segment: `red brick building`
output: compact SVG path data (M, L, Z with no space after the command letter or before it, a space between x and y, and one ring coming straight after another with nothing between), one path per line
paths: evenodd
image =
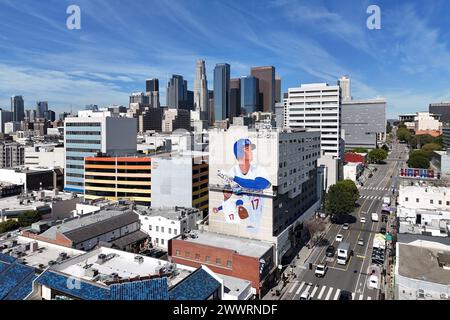
M272 244L260 241L241 238L214 233L204 232L198 232L197 237L184 239L180 237L169 240L169 254L174 262L198 268L202 265L206 266L217 273L250 281L255 294L260 294L271 275L273 275L276 268L274 261L274 248Z
M366 164L367 162L367 154L355 153L347 152L346 154L345 152L344 159L345 163L361 163Z

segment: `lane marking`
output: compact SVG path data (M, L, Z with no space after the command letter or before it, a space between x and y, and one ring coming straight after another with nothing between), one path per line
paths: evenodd
M299 282L297 281L295 281L292 286L288 292L289 293L291 294L292 293Z
M329 300L330 297L333 290L333 287L330 287L330 288L325 299L325 300Z
M296 292L297 293L294 295L299 295L300 292L303 287L304 287L305 283L306 282L302 282L302 283Z
M325 287L324 285L319 293L318 297L317 298L317 299L321 299L321 298L323 294L326 289L326 285Z
M318 287L316 286L311 293L311 296L312 298L318 289Z
M352 300L355 300L355 294L356 293L352 292Z
M372 299L369 295L367 299L368 300L372 300Z
M359 300L363 300L363 295L362 293L359 297Z
M337 300L340 292L342 290L338 289L337 290L336 292L333 300Z

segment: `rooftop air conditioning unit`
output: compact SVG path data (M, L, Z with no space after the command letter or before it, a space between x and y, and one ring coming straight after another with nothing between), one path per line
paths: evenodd
M134 259L135 262L142 263L144 262L144 258L141 256L135 256Z

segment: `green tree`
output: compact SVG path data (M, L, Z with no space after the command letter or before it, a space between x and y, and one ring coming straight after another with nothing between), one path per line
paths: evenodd
M383 150L387 152L389 152L389 147L386 145L384 145L380 148Z
M425 169L429 169L430 165L430 161L428 157L426 155L422 154L412 154L414 155L410 156L407 162L408 166L411 168Z
M349 192L347 188L341 184L337 184L332 186L331 186L326 196L325 209L330 213L334 215L343 215L351 213L355 209L355 204L354 197L351 192Z
M337 185L343 189L347 192L349 192L352 196L353 201L356 202L359 198L359 191L354 181L350 180L342 180L344 181L339 181L338 180Z
M371 163L379 163L383 161L387 158L388 154L388 152L382 149L376 149L374 150L373 150L369 153L368 158Z
M405 141L409 143L411 141L412 135L410 131L405 127L406 128L401 128L397 130L397 138L401 141Z
M424 145L422 148L423 151L430 152L441 150L442 148L439 144L432 142L434 143L429 143Z
M18 221L21 227L27 227L36 222L40 220L42 216L40 212L36 211L28 211L24 213L20 215L19 214Z
M388 134L392 132L392 126L390 122L387 122L386 129L386 133Z
M0 234L3 233L15 230L19 228L20 228L20 224L17 221L13 220L8 220L4 222L1 222L0 225Z
M406 125L403 123L399 123L398 125L398 129L407 129Z

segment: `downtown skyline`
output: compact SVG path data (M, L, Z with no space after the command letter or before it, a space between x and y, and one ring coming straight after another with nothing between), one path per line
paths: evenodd
M432 8L423 1L377 2L381 9L381 30L369 30L366 26L368 1L319 1L313 4L306 1L248 1L244 3L211 1L139 1L128 3L118 1L78 1L81 11L81 30L67 30L66 25L66 9L72 1L49 1L37 4L27 0L21 2L0 0L0 107L9 110L11 95L23 95L26 108L34 106L37 101L49 101L49 106L58 112L80 109L91 103L101 105L126 104L131 91L145 91L145 78L160 78L161 101L165 101L165 85L172 74L181 74L188 82L188 89L193 91L197 59L205 60L209 89L212 90L214 66L218 63L230 63L231 78L249 76L251 67L273 65L282 80L282 92L305 83L325 82L333 86L341 75L348 75L352 80L352 94L355 99L385 97L388 104L388 119L400 114L426 110L429 103L450 100L450 69L446 63L450 57L447 10L450 6L446 1L437 1Z

